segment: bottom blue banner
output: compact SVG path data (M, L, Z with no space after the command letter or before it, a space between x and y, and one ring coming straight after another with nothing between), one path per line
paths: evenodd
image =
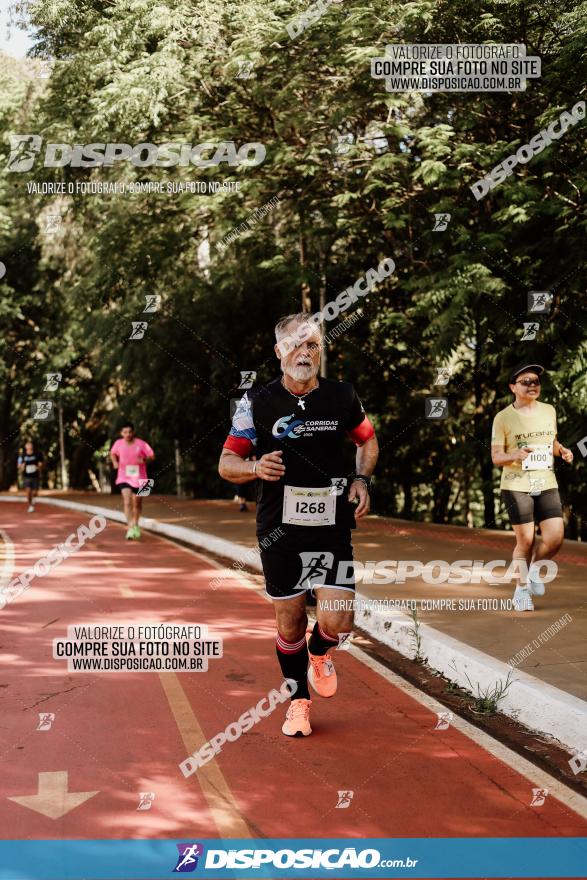
M498 878L585 878L587 862L587 838L556 838L346 839L126 840L0 841L0 880L151 880L181 874L210 878L355 878Z

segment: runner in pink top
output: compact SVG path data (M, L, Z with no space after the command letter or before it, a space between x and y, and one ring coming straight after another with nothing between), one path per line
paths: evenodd
M154 459L154 453L149 444L134 436L134 425L128 421L121 429L121 438L115 441L110 451L111 460L113 465L117 470L116 484L120 487L123 498L125 516L129 527L126 534L127 539L140 539L139 521L142 507L142 494L150 494L145 490L148 486L146 462Z

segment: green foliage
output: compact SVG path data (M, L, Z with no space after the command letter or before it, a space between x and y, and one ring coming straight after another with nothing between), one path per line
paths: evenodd
M560 437L568 446L582 436L587 395L586 299L581 281L585 239L583 122L477 202L468 187L580 97L585 78L586 2L505 2L355 1L335 5L293 41L284 26L309 4L292 0L121 0L31 0L20 4L38 34L36 57L54 59L51 79L35 77L35 58L23 65L3 58L0 125L5 146L9 132L31 132L53 142L262 142L268 155L260 168L208 169L182 168L36 169L28 174L1 173L0 242L7 273L0 283L3 396L0 411L0 484L11 484L16 446L25 433L33 430L53 455L56 426L30 423L30 400L41 395L44 373L60 370L64 377L60 394L75 485L86 486L94 457L115 434L121 415L129 413L157 449L156 489L173 491L173 439L179 440L190 489L203 494L226 494L215 467L240 369L256 369L261 382L275 375L271 330L281 313L319 307L321 289L328 301L386 255L394 257L397 270L362 303L365 316L330 345L328 375L353 381L378 427L382 450L375 491L376 510L408 517L491 526L504 523L495 503L497 475L489 459L490 424L496 411L508 402L507 368L527 353L550 368L542 397L558 407ZM521 42L542 59L542 78L530 80L527 93L390 93L370 75L370 60L389 43ZM238 180L239 193L36 197L25 192L28 180L182 182ZM535 344L520 342L528 290L553 290L556 299ZM561 470L571 536L578 535L587 479L584 462ZM448 421L434 423L424 419L424 399L442 390L434 385L437 367L451 365ZM141 320L146 294L159 293L163 301L142 342L128 340L131 322ZM217 247L222 238L277 194L281 202L224 249ZM57 236L43 234L42 217L56 209L63 219ZM449 229L433 233L434 213L451 213ZM238 77L245 61L254 62L249 78Z

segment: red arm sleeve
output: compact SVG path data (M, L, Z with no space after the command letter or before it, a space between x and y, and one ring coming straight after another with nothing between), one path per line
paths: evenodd
M361 446L371 438L375 433L374 429L368 417L365 415L363 421L355 428L347 432L349 436L357 446Z
M232 451L244 459L251 455L254 449L254 446L251 440L247 438L240 438L229 435L223 445L223 448Z

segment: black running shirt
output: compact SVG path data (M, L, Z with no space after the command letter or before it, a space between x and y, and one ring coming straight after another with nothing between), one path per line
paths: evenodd
M336 498L335 525L314 527L330 531L334 528L355 528L354 508L348 500L348 476L345 472L343 457L344 440L348 436L358 445L362 445L375 434L352 384L320 378L318 387L304 398L298 399L287 391L278 379L247 392L241 400L233 417L231 430L223 447L245 458L253 454L259 459L266 453L282 449L285 474L278 482L257 480L257 534L261 535L280 525L287 531L303 533L309 528L305 525L282 524L284 486L312 488L334 486Z
M24 453L18 457L18 465L24 465L24 475L29 478L38 476L39 469L39 465L44 460L40 453L35 452L31 454Z

